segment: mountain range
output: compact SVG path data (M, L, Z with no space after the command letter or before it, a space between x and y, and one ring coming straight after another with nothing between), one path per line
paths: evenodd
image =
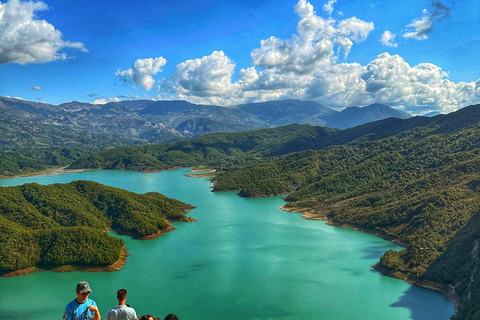
M286 100L247 104L229 107L198 105L183 101L167 101L135 100L116 102L99 105L74 101L57 105L4 97L0 97L0 151L10 151L44 146L85 148L94 145L101 148L111 146L138 145L150 143L166 143L186 138L197 137L207 133L222 132L240 132L286 125L294 123L316 125L342 129L390 117L403 118L411 117L406 113L378 103L364 107L349 107L339 112L312 101Z

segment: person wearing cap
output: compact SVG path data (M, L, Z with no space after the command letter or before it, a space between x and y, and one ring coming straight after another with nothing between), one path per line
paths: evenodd
M76 287L76 291L77 297L66 306L63 317L63 320L91 320L89 319L97 320L101 319L100 313L95 302L91 299L89 299L89 295L92 291L88 282L84 281L80 281Z
M138 320L136 313L134 309L126 305L127 295L127 289L119 289L117 292L118 305L114 307L109 309L106 316L106 320Z

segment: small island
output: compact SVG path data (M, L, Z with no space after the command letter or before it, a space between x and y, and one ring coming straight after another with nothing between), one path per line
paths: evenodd
M139 194L89 181L80 180L64 184L43 185L32 183L19 186L0 188L0 275L7 276L26 274L40 270L71 271L77 270L112 271L117 270L123 266L127 254L123 240L108 235L107 231L112 230L122 234L127 234L140 239L151 239L161 236L164 232L173 231L171 221L196 221L185 215L193 206L165 196L157 192L149 192L145 194Z

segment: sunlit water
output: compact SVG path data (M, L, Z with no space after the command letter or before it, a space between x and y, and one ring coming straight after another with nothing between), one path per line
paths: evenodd
M298 213L284 212L278 208L285 202L279 197L252 199L238 197L234 192L218 193L211 192L209 179L185 177L186 169L149 174L120 171L92 171L55 176L42 176L0 180L0 187L35 182L43 184L64 183L81 179L90 180L140 193L156 191L196 206L188 215L199 220L193 223L175 223L176 230L157 239L148 241L134 240L127 236L121 236L129 250L130 255L124 268L117 272L84 273L80 272L61 273L43 272L12 278L0 278L0 319L44 320L61 319L65 305L75 297L75 284L82 280L88 281L93 289L91 296L97 303L104 319L109 307L116 305L116 290L123 287L128 290L128 303L136 309L138 315L149 313L159 317L175 312L181 320L224 319L313 319L446 320L454 313L453 305L439 293L412 286L402 281L384 276L370 268L387 249L400 249L396 245L371 235L347 229L328 226L324 222L304 220Z

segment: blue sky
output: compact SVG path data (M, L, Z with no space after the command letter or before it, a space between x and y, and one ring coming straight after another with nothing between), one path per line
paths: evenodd
M129 1L81 1L57 0L29 1L0 1L0 95L57 104L74 100L99 103L130 99L183 99L195 103L226 105L281 99L313 100L335 109L378 102L415 114L437 111L445 113L480 101L480 39L479 30L480 4L475 0L458 1L440 0L365 1L361 0L293 1L227 1L151 1L147 0Z

